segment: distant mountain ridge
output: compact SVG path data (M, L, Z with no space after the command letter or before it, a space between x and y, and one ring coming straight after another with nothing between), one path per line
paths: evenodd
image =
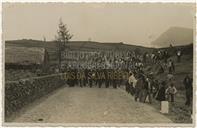
M169 47L170 44L174 45L173 46L190 44L193 43L193 29L180 27L172 27L170 28L159 36L157 39L152 42L151 43L151 44L156 46L159 47Z

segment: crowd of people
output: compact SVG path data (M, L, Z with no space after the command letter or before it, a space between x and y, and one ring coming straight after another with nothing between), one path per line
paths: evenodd
M146 102L146 99L148 99L148 102L151 103L152 103L153 98L154 98L159 101L163 101L167 100L171 102L174 102L174 95L176 94L177 90L174 85L173 81L172 80L164 81L160 81L156 79L153 78L155 77L151 74L147 75L142 75L142 74L137 77L137 78L131 73L130 77L129 78L129 82L127 86L126 87L126 91L132 95L136 96L135 97L135 101Z
M131 72L129 76L128 82L126 85L126 91L135 97L135 101L137 101L145 103L147 99L150 104L151 104L154 98L159 101L168 101L173 103L175 100L175 94L177 93L176 84L175 86L176 83L174 79L175 70L175 66L173 61L168 54L167 51L162 51L164 52L158 51L157 57L152 57L153 63L156 63L160 65L159 73L164 73L164 70L167 69L167 75L165 79L164 80L160 80L156 78L155 79L155 75L158 75L158 73L152 73L146 74L145 72L143 73L138 74L135 72ZM183 82L185 89L186 100L185 105L190 106L192 103L192 94L193 88L192 77L187 74L184 79ZM177 50L176 54L177 56L177 63L180 63L182 54L181 50ZM165 56L160 56L163 54Z
M133 51L127 51L116 53L118 52L106 52L102 51L84 55L83 56L79 55L75 59L74 61L68 61L63 68L62 72L64 72L67 83L70 87L78 86L83 87L87 86L91 87L96 86L100 88L103 86L107 88L111 87L116 88L121 86L125 86L126 90L129 94L133 95L136 101L145 103L147 99L149 103L152 103L154 97L157 101L165 101L167 100L171 102L175 102L175 95L177 92L176 86L174 81L175 65L173 61L170 57L170 55L167 50L159 50L151 53L145 52L140 54ZM192 78L188 75L184 78L183 84L185 85L186 93L186 101L185 105L191 105L192 97ZM159 72L147 72L146 67L152 65L159 65ZM167 75L165 80L160 80L155 77L159 73L163 73L167 70ZM176 54L177 56L177 62L180 63L182 54L181 50L178 50Z

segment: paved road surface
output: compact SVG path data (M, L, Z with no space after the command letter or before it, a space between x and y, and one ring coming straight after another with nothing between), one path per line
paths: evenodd
M28 106L12 121L15 122L30 122L61 123L164 123L171 122L171 120L159 113L160 112L149 105L137 102L134 101L132 96L128 95L125 91L121 89L105 88L91 88L87 87L85 88L75 87L71 88L67 87L62 88L55 91L49 95L36 101Z

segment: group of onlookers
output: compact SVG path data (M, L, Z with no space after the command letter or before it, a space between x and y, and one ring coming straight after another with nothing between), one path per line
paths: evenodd
M138 74L134 75L133 73L130 73L130 77L129 78L128 83L126 86L126 91L131 94L135 96L135 101L145 102L148 97L148 103L152 103L152 99L154 98L159 101L164 101L168 99L169 101L174 102L174 96L177 91L173 83L170 80L167 84L166 81L159 82L158 80L154 79L153 75L151 74L146 75L142 74ZM167 86L168 84L168 88Z
M155 80L152 74L145 75L143 74L138 74L130 73L129 80L128 78L128 82L126 85L126 92L127 92L134 96L135 101L137 101L145 103L147 99L147 101L152 104L153 98L157 100L158 101L164 101L175 102L175 95L177 92L177 90L175 86L175 82L173 80L172 76L166 76L166 79L162 81L158 82L160 81L156 79ZM192 102L192 93L193 89L192 84L192 78L188 75L187 74L183 81L184 87L185 85L186 96L186 100L185 105L186 105L190 106Z
M67 78L67 82L69 86L73 86L78 85L82 87L89 85L90 87L94 86L98 86L100 89L103 85L107 88L111 86L115 88L122 85L126 85L126 91L131 94L135 96L135 101L146 102L146 98L150 104L151 102L152 104L153 98L159 101L165 101L167 100L171 102L175 102L175 95L177 92L176 86L174 80L175 69L175 65L169 54L167 50L158 50L157 52L151 53L138 54L134 52L128 52L127 54L123 54L115 57L115 54L110 54L98 53L93 56L85 57L89 59L84 61L87 63L83 65L78 62L80 65L78 68L73 65L68 65L67 68L62 72L73 73L73 71L75 76L79 72L85 74L83 78L79 79L73 79ZM186 91L186 105L190 105L192 98L192 78L187 75L184 79L183 83L185 87ZM129 74L125 76L127 77L118 78L113 78L107 73L112 72L119 72L123 71L123 70ZM159 65L159 71L147 74L145 70L146 65ZM182 50L177 50L176 54L178 63L181 62ZM158 75L167 72L166 79L161 80L154 77ZM97 75L102 74L102 77L98 78Z
M145 102L147 99L149 103L152 103L152 99L154 98L159 101L165 101L174 102L175 100L175 95L177 92L176 86L174 81L175 70L175 66L173 61L171 60L173 59L166 59L168 60L163 59L162 61L156 62L156 63L160 65L162 69L159 73L147 74L143 73L130 73L130 76L126 85L126 91L131 94L134 95L135 99L135 101ZM193 78L188 75L186 75L183 81L183 85L185 86L185 94L186 100L185 105L191 105L192 101L192 92L193 90L192 85L193 87L192 79ZM160 73L164 73L165 68L168 69L167 75L165 79L160 81L158 79L154 78L154 76L153 74L156 76ZM180 63L182 54L181 50L178 50L176 54L177 54L177 62ZM164 55L168 53L163 52L165 53ZM160 53L162 52L157 52Z

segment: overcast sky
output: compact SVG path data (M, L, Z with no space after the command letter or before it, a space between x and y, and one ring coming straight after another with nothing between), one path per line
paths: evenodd
M8 4L3 4L3 37L5 40L26 39L30 39L43 40L43 36L45 36L47 40L54 40L54 38L58 28L58 23L61 16L64 23L66 23L70 31L74 36L72 40L87 40L91 38L92 41L111 42L124 42L130 44L134 44L146 46L150 45L150 42L154 40L162 33L171 27L175 26L189 28L193 28L195 9L194 11L195 5L193 4L163 4L159 3L145 4L137 4L131 3L123 4L97 4L93 3L85 4L73 4L69 3L65 4L54 4L50 3L36 4L10 4L6 3Z

